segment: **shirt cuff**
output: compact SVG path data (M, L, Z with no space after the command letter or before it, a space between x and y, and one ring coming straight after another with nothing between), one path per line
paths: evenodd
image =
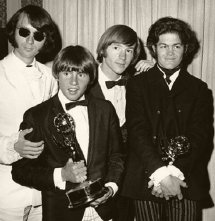
M66 182L62 180L61 172L62 168L55 168L54 171L54 175L53 173L54 179L54 183L55 187L58 187L60 189L65 190Z
M113 190L113 197L115 195L118 190L118 187L116 183L113 182L109 182L105 184L105 187L111 187Z
M183 173L176 167L172 165L168 165L167 167L171 174L171 175L176 177L180 179L180 180L184 180L185 178Z
M9 162L12 163L17 161L22 158L18 152L14 149L14 145L18 140L20 131L17 133L12 134L10 138L9 137L9 142L7 147L8 153Z
M154 185L155 186L159 186L161 181L162 180L168 176L172 174L170 172L166 166L164 166L160 168L155 171L149 178L153 181Z

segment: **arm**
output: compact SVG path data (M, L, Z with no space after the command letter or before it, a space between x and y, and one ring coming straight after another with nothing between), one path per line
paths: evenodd
M213 126L213 112L214 114L213 105L213 98L211 90L208 89L206 84L204 83L197 88L196 92L196 96L194 97L194 101L190 110L187 122L185 136L188 137L191 146L191 150L189 154L181 159L178 160L178 165L176 161L176 166L186 175L190 173L197 165L205 165L205 162L208 162L213 148L213 135L214 131Z
M97 199L89 205L96 207L101 204L105 203L109 198L114 196L118 190L118 188L121 182L122 174L124 170L124 156L122 153L122 141L121 132L120 130L118 118L116 114L115 109L111 106L110 125L108 129L109 136L108 143L109 148L107 160L108 170L107 175L105 181L105 187L107 188L107 192L100 198Z
M54 168L48 167L45 165L46 161L46 150L41 153L38 158L34 159L30 159L24 158L12 164L12 177L14 181L22 185L35 188L39 190L49 190L55 188L55 186L53 180L53 176ZM24 119L21 125L21 129L32 128L33 128L33 132L29 133L27 139L34 142L38 140L42 139L42 135L37 124L38 122L32 117L32 113L31 111L27 111L24 115ZM45 146L44 149L45 150Z
M116 113L114 108L111 103L110 108L110 121L108 131L109 135L108 144L109 151L108 149L108 155L107 159L108 161L107 166L108 164L108 170L106 178L106 183L109 182L113 182L117 184L118 185L120 185L123 171L124 171L124 157L122 146L123 146L122 142L122 138L121 131L119 125L119 121Z

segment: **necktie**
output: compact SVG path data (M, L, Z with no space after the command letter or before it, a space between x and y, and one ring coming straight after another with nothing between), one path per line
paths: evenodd
M117 85L122 86L126 85L126 79L121 79L117 81L106 81L105 83L107 88L110 89Z
M88 100L79 100L81 101L76 101L67 103L65 104L66 110L69 110L77 106L87 106L88 104Z
M167 83L168 84L172 83L171 82L170 78L172 74L173 74L181 68L180 65L172 69L168 69L161 67L158 63L158 67L164 72L166 76L165 80Z

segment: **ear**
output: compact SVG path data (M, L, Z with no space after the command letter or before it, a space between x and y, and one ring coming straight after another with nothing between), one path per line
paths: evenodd
M156 49L155 45L152 45L152 50L153 48L154 53L156 53Z

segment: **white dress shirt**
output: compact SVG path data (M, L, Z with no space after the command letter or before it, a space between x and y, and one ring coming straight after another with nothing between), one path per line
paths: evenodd
M101 66L99 66L98 71L98 81L100 85L105 98L105 99L110 101L113 105L114 106L119 119L120 125L121 127L125 122L125 110L126 102L125 95L126 93L125 86L121 86L117 85L110 89L107 88L105 82L105 81L109 81L112 79L108 79L101 69ZM121 77L120 75L119 79L117 79L118 81Z

